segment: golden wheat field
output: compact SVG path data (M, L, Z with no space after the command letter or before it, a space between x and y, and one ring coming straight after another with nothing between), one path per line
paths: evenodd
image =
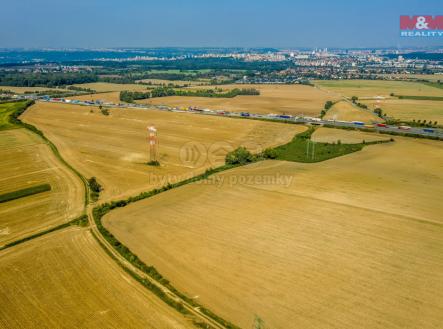
M398 81L368 80L336 80L332 81L322 80L314 81L315 85L324 90L335 92L347 97L357 96L358 97L390 97L392 92L396 95L419 96L443 96L443 89L438 88L426 85L418 82Z
M72 85L78 87L91 89L97 92L104 92L137 91L147 91L148 86L140 84L121 84L113 83L99 82L96 82L92 83L88 83L78 84Z
M438 328L443 320L443 238L443 203L443 149L440 142L396 137L396 142L365 147L362 151L323 162L312 164L266 161L218 174L208 181L184 186L111 212L104 217L104 224L117 238L148 264L152 264L179 289L222 316L244 328L250 328L257 314L269 328Z
M24 129L13 129L0 132L0 194L6 193L46 183L51 185L51 191L41 193L6 202L0 204L0 245L16 240L73 219L82 213L84 198L84 188L81 180L63 165L54 155L48 145L44 143L40 137Z
M51 90L57 91L55 90L60 90L65 91L62 89L51 88L45 87L26 87L6 86L1 86L0 84L0 90L6 90L11 91L15 93L22 94L26 92L34 92Z
M415 120L438 121L440 124L443 123L443 101L422 100L400 99L382 99L378 100L364 100L362 102L368 105L370 109L380 108L389 116L402 120L410 121Z
M263 114L284 114L314 116L318 116L324 105L327 100L333 100L337 99L337 95L331 92L323 91L313 87L302 85L223 85L215 87L227 90L237 88L254 88L260 90L260 95L254 96L238 96L231 98L216 98L200 97L174 96L142 100L138 103L156 104L157 105L161 104L170 106L183 107L195 106L201 108L208 108L216 110L223 110L235 112L247 112ZM195 87L195 89L214 88L213 86L209 87L199 87Z
M49 234L26 243L0 252L0 328L126 328L193 328L190 322L143 287L119 267L101 248L88 230L71 227L71 228Z
M247 120L239 120L194 114L166 112L155 110L125 109L112 109L109 116L102 115L98 108L50 103L36 103L23 116L23 120L37 126L52 141L56 144L65 159L88 178L95 176L104 187L103 199L131 196L154 187L162 186L169 182L179 181L202 172L206 169L224 164L224 158L227 152L240 145L247 147L253 152L257 152L267 147L283 144L291 140L296 133L303 131L304 127L259 121ZM147 130L148 125L154 125L158 130L158 157L161 167L147 166L148 157Z
M313 133L311 138L314 142L329 143L336 143L339 141L346 144L352 144L361 143L364 141L368 142L383 141L389 140L391 138L380 134L374 133L370 133L354 130L348 130L320 127Z
M116 104L121 103L120 98L120 92L116 91L118 92L107 92L92 94L77 96L67 97L66 99L74 100L87 101L95 101L99 100L103 102L113 103Z
M347 101L340 101L335 104L329 109L323 119L333 120L348 121L361 121L367 123L382 122L383 120L374 114L369 111L359 108L355 105L354 105Z

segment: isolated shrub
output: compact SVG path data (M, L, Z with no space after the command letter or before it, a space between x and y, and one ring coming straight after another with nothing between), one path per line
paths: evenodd
M90 177L92 178L88 179L88 183L90 187L93 192L98 193L102 190L102 187L98 182L96 178L97 177Z
M238 148L231 152L230 152L226 155L225 162L227 164L233 165L236 164L245 164L253 161L254 160L254 156L244 147L238 147Z
M333 102L329 100L327 101L326 102L324 106L324 109L328 110L329 109L333 106Z
M378 107L378 108L375 109L374 112L376 114L381 118L383 115L383 111L382 109Z

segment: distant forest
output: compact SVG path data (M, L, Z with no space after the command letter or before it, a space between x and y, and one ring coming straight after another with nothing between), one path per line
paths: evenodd
M49 88L74 84L97 82L128 83L133 83L139 80L148 79L181 80L197 80L202 79L215 80L220 76L226 76L225 82L231 82L244 76L252 76L257 72L269 73L286 69L292 65L286 62L250 62L229 58L212 58L208 59L186 59L174 61L147 61L134 63L128 62L94 61L70 62L63 63L63 65L80 65L89 67L91 71L69 72L52 71L41 73L34 73L29 64L6 64L0 65L0 86L43 87Z

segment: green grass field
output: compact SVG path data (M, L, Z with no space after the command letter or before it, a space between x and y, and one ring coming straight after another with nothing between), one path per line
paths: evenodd
M396 95L417 96L443 96L443 90L432 85L422 83L413 81L394 81L372 80L332 80L334 81L326 80L319 80L314 81L315 85L321 88L329 91L338 93L344 96L349 97L355 96L363 98L368 97L387 97L389 98L392 93Z
M311 127L310 129L300 134L296 135L292 141L284 145L275 148L276 154L277 155L276 159L297 162L318 162L361 150L364 145L362 144L342 144L340 143L336 144L312 142L310 138L315 129Z
M35 186L34 186L7 193L1 194L0 197L0 203L1 203L14 200L28 196L44 192L49 191L51 190L51 186L48 184L43 184Z
M401 95L397 97L400 99L404 99L421 100L426 100L439 101L443 101L443 97L435 96L405 96Z
M22 102L16 102L4 103L0 104L0 130L12 129L17 127L15 124L10 121L10 117L14 112L20 108L21 108L26 105L26 101Z
M424 82L422 83L428 86L434 87L436 88L443 89L443 83L439 82L441 80L437 81Z
M380 74L377 76L390 80L400 80L409 81L420 80L424 80L432 82L443 81L443 74Z
M160 73L175 74L190 75L194 75L197 73L207 73L211 71L210 69L191 70L179 70L175 69L167 70L161 70L153 69L148 71L150 72L148 73Z

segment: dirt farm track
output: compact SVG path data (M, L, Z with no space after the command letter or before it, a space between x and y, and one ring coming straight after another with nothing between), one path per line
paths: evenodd
M25 129L0 130L0 151L2 155L0 163L0 193L4 193L41 184L51 184L51 191L4 203L0 203L0 246L13 241L61 224L73 219L81 214L84 203L84 188L81 180L63 165L59 161L41 138Z
M225 327L205 310L242 328L251 328L257 318L264 320L265 328L348 329L358 328L385 329L438 328L443 321L443 204L443 149L441 141L382 134L371 131L349 130L276 122L148 109L110 108L108 113L99 107L37 101L20 116L20 120L33 125L43 133L45 138L13 121L0 132L1 167L0 192L4 194L39 184L51 184L51 190L0 203L0 246L48 229L84 214L85 221L0 249L0 328L44 327L53 328L196 328L192 321L206 321L216 328ZM131 198L140 193L183 180L224 164L226 153L242 145L254 153L286 143L309 128L312 143L306 142L307 134L295 138L285 152L302 152L307 144L314 153L315 143L331 143L336 145L318 145L325 153L352 150L330 160L310 163L253 158L256 162L222 171L201 180L155 194L145 193L146 199ZM358 116L359 120L372 120L372 114L360 111L344 99L334 105L326 114ZM103 187L98 201L85 205L85 188L81 179L95 177ZM147 130L151 126L158 128L158 166L149 165ZM298 86L319 92L325 92L314 87ZM117 98L117 92L102 94ZM366 145L380 140L388 143Z
M39 328L195 328L189 321L150 293L120 268L101 248L87 229L71 228L43 236L28 243L3 251L0 255L0 302L3 306L0 310L0 328L35 328L37 323Z

